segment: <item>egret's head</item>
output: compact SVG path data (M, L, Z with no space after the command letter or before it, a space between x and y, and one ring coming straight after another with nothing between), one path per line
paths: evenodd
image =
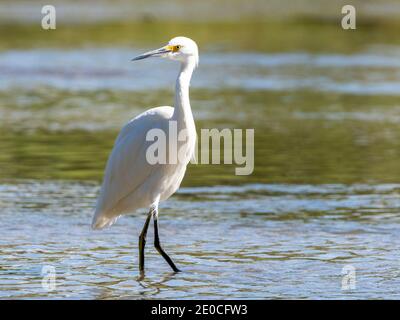
M179 61L185 63L193 61L197 67L199 58L197 45L194 41L189 38L180 36L181 37L176 37L170 40L167 45L161 48L151 51L145 53L136 57L132 61L144 59L150 57L159 57L166 58Z

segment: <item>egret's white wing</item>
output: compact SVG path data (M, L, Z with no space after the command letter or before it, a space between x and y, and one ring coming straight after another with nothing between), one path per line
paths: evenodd
M173 108L169 107L159 107L148 110L136 117L124 126L117 138L110 156L108 160L100 195L97 202L95 214L92 225L95 228L101 228L112 223L122 212L117 212L114 210L121 199L132 193L142 184L148 179L154 169L154 165L149 164L145 156L147 148L151 142L146 141L146 135L148 131L154 128L164 128L163 123L167 121L172 116Z

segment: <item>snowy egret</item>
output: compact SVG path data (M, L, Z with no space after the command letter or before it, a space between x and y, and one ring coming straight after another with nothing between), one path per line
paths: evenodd
M103 183L97 203L92 225L95 230L112 225L120 215L132 212L140 208L150 208L142 231L139 237L139 269L142 276L144 275L144 250L148 226L152 217L154 221L154 246L175 272L180 271L161 247L158 232L158 208L159 202L167 199L178 189L186 171L186 167L194 152L196 140L196 131L189 98L189 88L191 76L198 63L198 48L194 41L185 37L174 37L166 46L137 56L133 61L144 59L150 57L160 57L179 61L181 66L176 82L175 102L174 107L163 106L150 109L134 118L124 126L116 140L106 166ZM185 131L185 139L178 139L174 142L179 148L180 157L174 162L150 164L146 156L146 151L152 142L146 140L146 134L153 129L160 129L164 131L167 137L166 141L170 143L168 127L171 121L176 122L178 132Z

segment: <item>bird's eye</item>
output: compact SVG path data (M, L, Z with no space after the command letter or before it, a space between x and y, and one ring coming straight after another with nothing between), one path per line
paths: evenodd
M181 45L177 45L174 47L175 51L178 51L181 47Z

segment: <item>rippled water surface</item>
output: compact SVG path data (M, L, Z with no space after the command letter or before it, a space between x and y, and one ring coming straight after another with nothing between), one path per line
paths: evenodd
M161 238L167 251L173 256L183 272L174 275L152 246L152 232L150 232L147 250L147 277L142 281L137 281L137 240L145 215L139 214L122 218L109 231L93 232L89 228L92 207L98 187L94 184L25 181L15 184L3 184L0 189L3 235L0 241L2 255L0 281L0 296L23 298L41 297L62 298L327 298L399 298L398 248L400 244L398 231L400 200L399 195L400 185L273 185L257 184L232 187L184 188L160 209ZM342 268L349 265L357 269L357 290L342 291ZM56 273L56 288L49 292L42 288L41 272L54 265Z
M62 29L45 37L37 31L22 26L2 35L9 41L0 45L0 298L95 298L99 299L144 298L346 298L399 298L400 252L399 221L400 201L400 49L393 33L360 28L360 33L337 33L333 27L285 26L200 24L190 30L201 45L200 67L192 80L191 97L197 128L255 128L255 168L251 176L235 176L235 165L190 165L180 191L160 207L160 241L183 272L174 275L152 246L153 233L150 229L146 255L147 278L138 282L137 239L145 219L145 210L123 217L105 231L92 231L89 225L107 157L120 127L132 117L152 106L172 104L177 66L171 62L153 60L131 63L130 59L143 50L158 47L166 40L162 24L145 25L100 25L101 33L84 26L78 34ZM269 35L254 44L247 36L255 32L255 27ZM347 270L355 271L355 288L346 289ZM55 271L55 288L46 286L46 270ZM168 25L168 34L182 29L179 25Z

